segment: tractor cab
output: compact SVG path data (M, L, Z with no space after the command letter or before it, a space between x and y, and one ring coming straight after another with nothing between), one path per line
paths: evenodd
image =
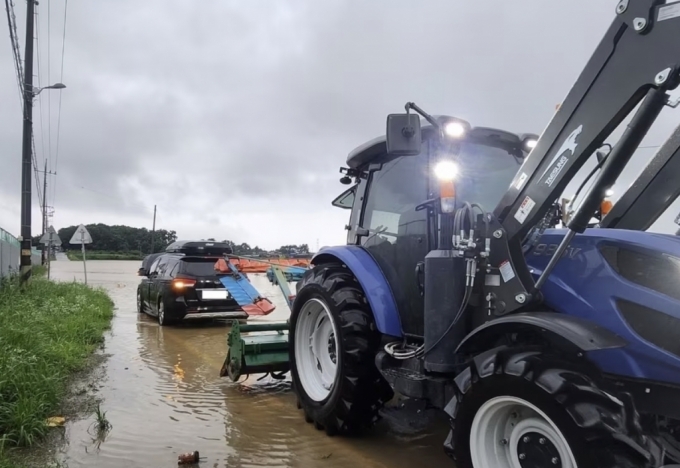
M341 182L353 185L335 199L332 205L345 209L351 209L347 240L348 245L361 246L373 257L387 279L397 304L403 331L408 336L422 337L424 332L423 305L424 278L423 267L425 257L431 250L450 247L452 233L445 223L450 217L441 217L439 213L459 208L464 203L476 203L486 210L492 210L498 203L536 142L537 135L518 135L502 130L471 126L462 120L440 115L436 119L444 130L444 139L433 125L423 124L418 154L400 155L398 150L389 151L386 136L381 136L353 150L349 155Z

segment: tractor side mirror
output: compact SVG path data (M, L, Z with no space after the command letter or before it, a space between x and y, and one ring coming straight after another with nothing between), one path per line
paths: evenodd
M139 276L148 276L148 272L147 270L143 268L139 268L137 274Z
M421 150L421 141L422 137L421 132L420 117L416 114L390 114L387 118L386 143L388 155L397 156L414 156L420 154Z

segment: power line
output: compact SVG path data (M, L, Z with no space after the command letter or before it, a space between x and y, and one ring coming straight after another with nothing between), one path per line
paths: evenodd
M47 54L47 82L51 84L51 14L51 1L47 1L47 6ZM51 171L51 152L52 148L51 143L51 123L52 119L51 106L51 93L47 96L48 102L48 166Z
M18 85L20 101L22 104L22 111L25 115L26 110L23 104L24 100L24 82L24 71L20 55L20 49L16 21L16 16L14 10L14 4L12 0L5 0L5 5L6 9L13 56ZM32 153L31 157L39 204L42 210L43 202L43 198L47 194L43 194L40 185L40 180L37 159L37 155L34 136L32 131L31 137ZM40 81L39 62L38 63L38 83L40 86ZM33 20L37 26L37 14ZM37 31L34 38L37 42ZM33 93L33 89L27 91Z
M20 57L20 51L16 23L16 17L14 11L14 4L12 0L5 0L5 1L10 37L13 56L19 91L20 102L23 103L23 68Z
M53 186L53 204L56 197L56 176L59 157L60 129L62 102L62 90L59 90L59 99L58 110L57 129L56 144L54 169L55 175ZM65 0L64 5L64 20L63 24L62 47L61 59L60 76L60 82L63 83L64 66L65 48L66 26L68 4L68 0Z
M35 33L37 56L37 70L38 88L42 87L41 72L41 58L40 47L39 34L40 24L38 20L38 11L36 8L36 20ZM46 156L44 140L43 109L43 104L42 95L38 96L39 103L40 125L40 129L42 157L42 163L44 164L46 160Z

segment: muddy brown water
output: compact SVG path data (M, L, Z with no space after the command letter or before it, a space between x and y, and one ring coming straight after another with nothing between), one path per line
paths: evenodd
M364 438L329 437L305 422L295 403L288 379L282 382L269 378L259 381L257 375L238 385L218 375L227 351L226 337L229 329L224 323L212 322L160 328L154 318L136 313L135 299L138 262L116 261L87 261L88 284L105 287L117 305L111 331L107 333L104 351L109 357L104 362L97 396L113 428L102 442L93 437L94 415L68 422L65 431L66 439L61 458L70 467L126 468L139 467L176 467L178 454L198 449L201 456L200 467L416 467L451 467L452 463L443 453L442 445L447 431L443 424L438 423L424 432L408 435L393 431L384 422ZM273 301L278 309L265 320L286 320L289 312L280 291L269 283L265 275L250 275L254 286ZM83 281L83 262L56 261L52 265L52 277L58 280Z

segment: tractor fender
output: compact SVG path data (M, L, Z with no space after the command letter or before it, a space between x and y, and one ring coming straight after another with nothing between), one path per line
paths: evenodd
M402 330L397 305L390 287L384 275L371 255L359 246L339 246L335 247L324 247L312 258L311 263L316 266L324 263L337 262L343 263L351 271L358 281L364 292L373 314L376 326L380 333L396 337L402 337Z
M627 341L620 336L590 321L581 318L553 312L528 312L509 315L492 320L476 328L465 337L456 349L456 353L468 354L489 349L500 338L509 333L528 331L535 331L540 336L559 348L568 351L584 352L623 347L627 345Z

